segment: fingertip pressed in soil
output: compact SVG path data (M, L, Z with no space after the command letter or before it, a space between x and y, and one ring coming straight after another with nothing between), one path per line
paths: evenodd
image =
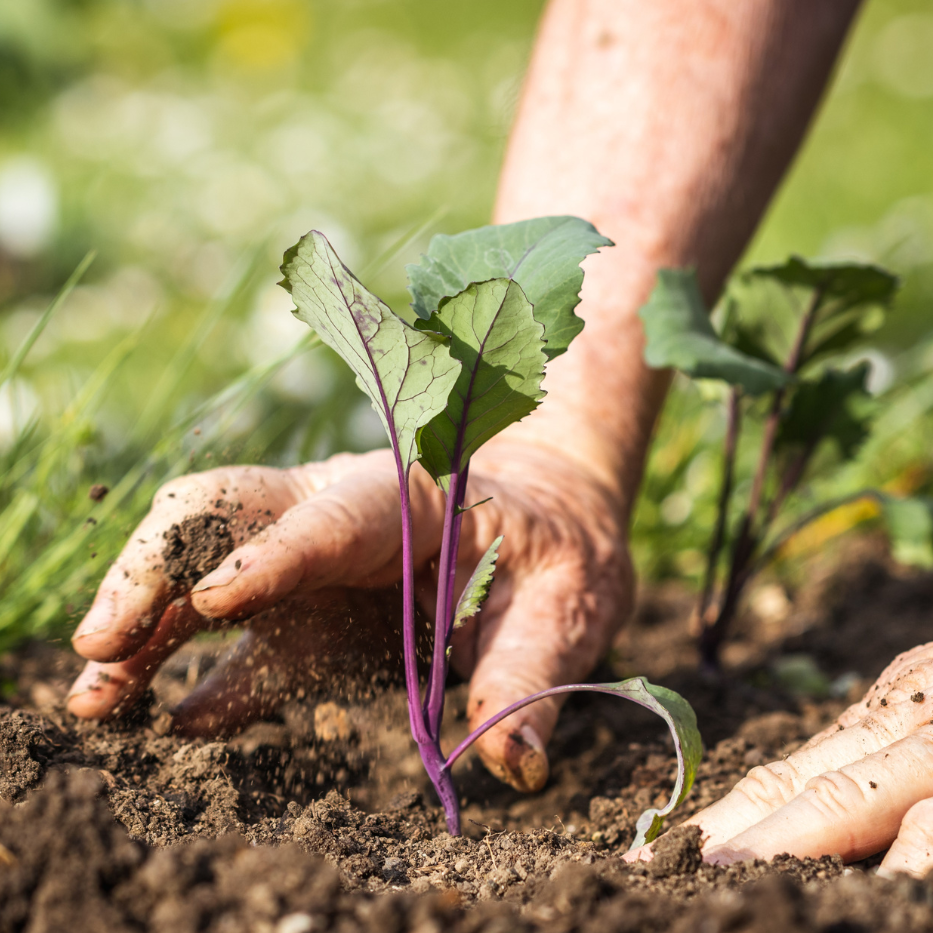
M0 681L18 681L0 712L0 828L0 933L8 931L189 931L296 933L310 931L592 931L888 931L933 929L933 893L923 882L882 880L858 870L846 877L838 858L741 863L724 868L701 864L696 829L676 828L657 841L652 863L623 863L638 812L667 798L674 773L673 752L657 725L607 698L578 698L567 704L552 745L553 775L542 793L526 798L500 785L472 759L457 770L467 836L450 838L423 775L407 729L404 693L389 680L369 683L355 696L312 697L289 703L273 721L258 724L228 742L190 741L156 732L149 723L80 724L59 710L75 661L66 652L35 644L0 659ZM810 651L831 677L853 669L866 679L878 672L862 664L864 639L854 638L852 658L833 631L868 632L891 600L899 604L898 635L887 625L873 655L879 664L923 635L930 579L886 576L856 598L849 589L828 583L810 605L811 624L756 640L752 629L737 633L752 661L725 681L713 685L692 674L684 615L675 597L649 595L618 652L641 670L680 655L688 660L663 676L695 703L709 743L694 792L676 818L685 818L725 792L753 765L785 753L835 716L847 700L793 696L765 676L780 653ZM160 700L171 705L216 663L217 648L205 643L187 646L168 662L154 684ZM464 687L450 690L451 741L466 729ZM654 646L659 638L671 649L661 661Z

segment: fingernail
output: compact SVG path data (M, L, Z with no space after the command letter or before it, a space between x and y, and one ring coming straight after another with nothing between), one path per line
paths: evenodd
M76 680L69 691L66 696L66 702L75 697L92 692L97 692L101 690L104 682L100 676L100 671L92 668L91 670L82 672Z
M549 772L549 765L544 745L535 729L530 724L525 723L519 731L527 747L524 751L519 761L520 770L525 784L529 790L536 791L542 788L546 782Z
M205 577L194 586L191 591L193 593L201 592L209 589L227 586L240 575L240 569L236 565L228 564L219 567Z
M72 637L76 639L88 637L110 629L113 620L113 616L111 611L102 607L92 607L77 628Z
M509 734L503 763L493 768L499 777L517 789L524 792L534 792L540 790L546 782L549 772L548 759L539 735L533 727L527 723Z

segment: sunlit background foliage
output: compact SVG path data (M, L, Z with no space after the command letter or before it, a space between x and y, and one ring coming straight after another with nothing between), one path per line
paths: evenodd
M416 257L434 231L452 232L485 223L541 0L437 2L428 0L31 0L0 5L0 367L5 366L82 258L95 249L96 259L0 392L0 645L31 631L52 631L79 612L160 480L175 473L237 460L285 463L383 443L379 422L345 372L321 349L299 352L306 328L290 317L288 296L275 285L282 250L312 226L325 230L349 264L398 311L407 303L402 265ZM867 482L923 492L930 472L933 347L927 340L933 281L933 14L922 0L869 0L819 121L746 260L781 260L788 254L874 259L902 275L904 288L888 321L867 343L875 391L884 394L879 433L854 463L827 470L815 491L843 493ZM713 513L722 423L713 388L677 384L654 447L634 530L636 561L649 578L672 574L696 577ZM114 489L100 505L86 497L93 481ZM780 319L788 300L777 292L763 313Z

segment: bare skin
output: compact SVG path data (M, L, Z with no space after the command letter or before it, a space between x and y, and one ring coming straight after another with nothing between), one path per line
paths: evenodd
M507 431L473 460L469 499L493 498L464 521L460 582L493 536L506 535L491 602L454 643L453 663L470 681L470 717L474 725L531 691L584 678L625 618L633 593L625 534L652 427L669 378L644 366L638 312L660 266L696 265L709 302L744 248L802 138L858 4L856 0L694 0L553 0L545 14L503 172L494 216L497 222L568 212L591 219L618 246L588 260L581 313L588 325L569 352L549 366L547 402L533 417ZM176 711L176 726L192 735L229 731L263 714L353 648L381 651L391 638L365 603L400 574L400 525L393 470L384 452L283 470L237 467L181 478L164 489L107 578L73 642L90 663L71 693L69 708L80 717L105 717L142 690L166 655L199 628L245 618L248 629L242 649ZM922 873L933 865L933 646L923 646L896 660L864 702L786 761L756 769L728 796L693 819L707 834L706 856L715 862L791 851L799 856L838 852L853 859L893 843L883 867ZM189 594L172 594L158 567L163 533L174 521L211 505L221 489L235 488L246 510L270 509L278 523L242 544ZM518 713L482 738L478 749L492 771L522 790L538 789L547 777L546 744L557 718L557 704L539 703ZM440 495L417 467L412 480L419 584L429 607L442 518Z

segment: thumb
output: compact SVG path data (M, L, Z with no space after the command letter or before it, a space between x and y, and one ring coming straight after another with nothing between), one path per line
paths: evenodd
M478 660L471 680L468 707L469 726L473 730L510 705L536 692L585 679L606 647L610 636L609 613L586 588L582 567L550 565L516 581L505 577L499 580L488 605L479 618ZM484 734L475 745L490 772L517 789L528 793L542 789L550 769L545 746L553 731L563 698L550 697L520 709Z

